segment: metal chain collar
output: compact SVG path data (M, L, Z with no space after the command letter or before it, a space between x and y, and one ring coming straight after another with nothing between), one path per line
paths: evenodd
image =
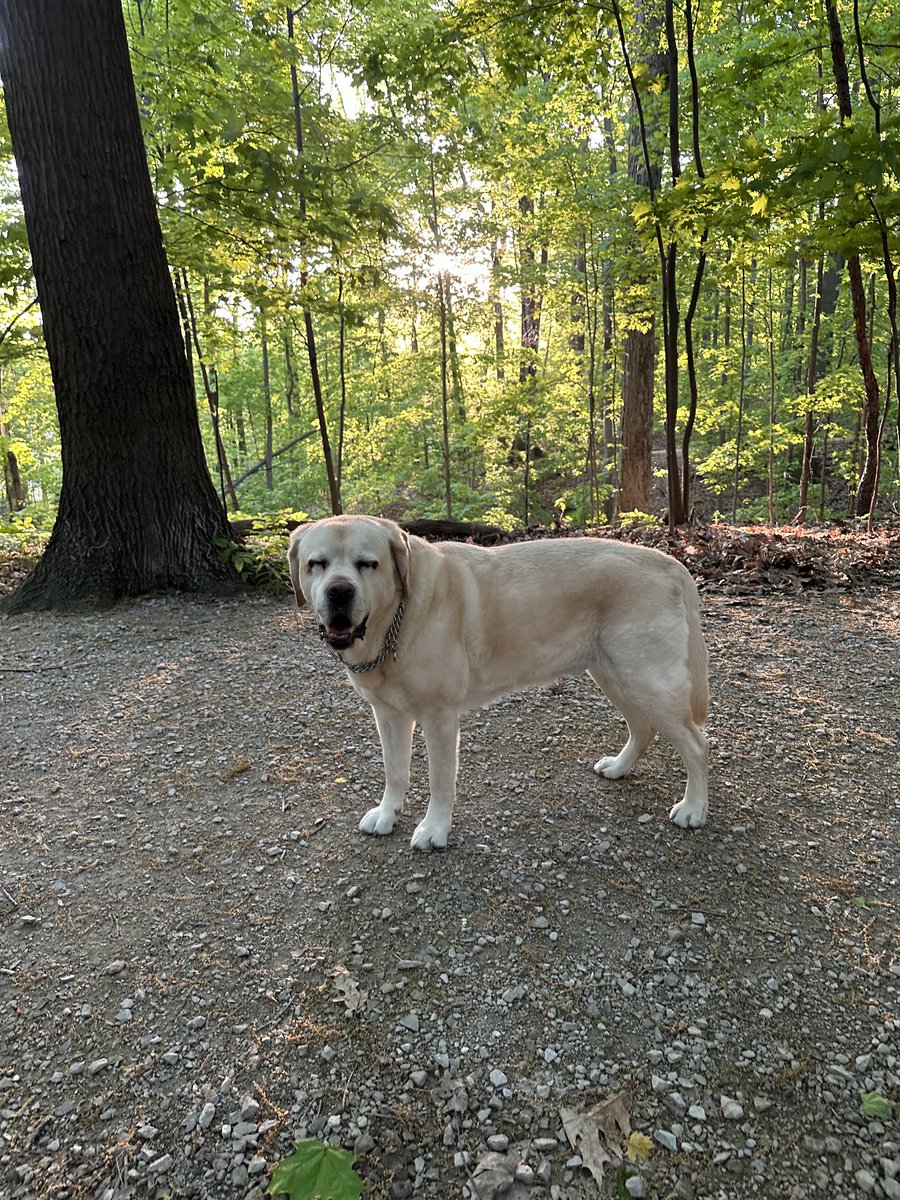
M405 608L403 601L401 600L386 636L381 650L377 657L363 664L351 664L345 663L339 654L335 655L345 668L354 673L365 673L373 670L380 666L390 654L396 662L397 654L397 640Z

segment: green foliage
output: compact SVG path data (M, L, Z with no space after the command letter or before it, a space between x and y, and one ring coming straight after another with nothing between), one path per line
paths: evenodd
M279 594L284 592L287 585L286 551L287 547L286 527L288 522L303 522L309 519L307 513L285 509L277 512L249 515L240 512L232 514L231 521L250 522L250 529L238 540L216 539L220 560L233 567L241 580L254 587Z
M877 1092L862 1093L861 1102L861 1110L864 1116L870 1119L875 1119L883 1121L891 1119L893 1108L892 1101Z
M55 511L32 506L26 513L13 513L0 519L0 551L19 557L30 558L40 556L50 535Z
M611 510L622 449L622 381L630 335L662 330L657 233L677 248L680 344L680 439L688 400L682 323L701 245L708 259L694 322L698 402L691 453L702 512L729 505L735 485L739 512L765 518L770 452L779 512L796 503L796 460L810 414L817 453L829 441L829 480L842 497L854 488L863 455L857 430L862 394L848 291L844 284L823 317L814 390L805 386L818 256L842 280L846 254L859 252L870 293L873 355L884 397L889 336L879 214L895 258L900 214L900 95L896 88L895 14L889 0L875 0L860 14L865 61L882 110L879 133L852 54L853 121L839 121L828 82L828 40L820 9L781 15L762 3L694 8L702 172L692 160L692 102L683 12L676 17L681 59L681 176L672 180L664 78L649 72L633 5L623 0L626 38L661 175L653 198L629 168L631 98L612 16L594 6L525 5L509 0L367 5L364 20L352 0L297 9L289 31L284 10L257 0L172 0L166 5L125 6L148 155L173 275L195 326L191 339L202 431L213 476L220 482L208 383L240 509L265 514L298 507L317 517L331 510L319 418L311 380L307 312L317 351L322 407L347 511L445 516L445 467L449 468L452 515L514 526L525 519L590 524ZM8 136L0 125L0 453L14 452L31 506L56 504L61 478L59 435ZM220 548L245 578L275 584L281 551L253 536ZM896 497L896 426L888 425L882 498ZM523 306L540 315L539 343L522 348ZM663 378L657 352L655 449L662 445ZM848 45L855 45L849 11L842 14ZM448 463L442 435L446 386ZM450 289L438 301L438 272Z
M316 1138L295 1142L295 1151L277 1165L267 1190L267 1194L278 1195L285 1193L293 1200L358 1200L362 1191L362 1182L353 1170L353 1155L345 1150L327 1146Z
M639 510L632 511L619 514L619 523L623 528L628 530L658 527L661 523L659 518L651 514L645 513Z

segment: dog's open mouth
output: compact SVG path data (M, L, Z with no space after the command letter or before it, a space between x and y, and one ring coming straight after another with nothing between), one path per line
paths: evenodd
M349 648L355 640L363 640L366 633L367 615L359 625L354 625L346 615L336 614L329 623L320 625L320 631L322 639L335 650L341 650Z

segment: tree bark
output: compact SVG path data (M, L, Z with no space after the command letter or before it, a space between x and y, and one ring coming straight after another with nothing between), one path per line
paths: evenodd
M260 333L262 368L262 382L264 403L265 425L265 483L268 491L274 490L274 481L272 461L273 453L273 414L269 359L267 324L265 309L260 308Z
M656 343L654 307L648 297L641 297L646 290L649 274L641 247L635 246L635 277L629 281L629 303L623 308L622 323L626 331L623 354L620 489L619 510L649 512L652 475L652 445ZM652 196L659 184L661 172L658 162L650 159L649 148L659 124L657 110L645 121L636 83L629 64L632 92L627 168L628 176L637 186L648 190ZM636 15L636 25L643 47L656 47L659 43L661 28L659 13L648 6ZM666 58L654 48L645 52L645 87L666 72ZM620 38L625 52L624 30L620 25Z
M295 137L295 144L300 164L301 184L299 206L303 230L300 247L300 278L305 337L310 374L326 472L332 515L339 515L343 512L339 474L335 467L328 427L324 396L319 369L318 354L312 311L309 301L309 273L304 244L307 221L307 202L303 179L304 169L304 143L303 122L298 74L296 63L292 61L290 67ZM295 10L287 8L287 29L288 39L293 42Z
M879 464L880 400L878 383L872 366L870 346L866 317L866 301L859 254L852 254L847 261L859 364L863 380L865 397L863 407L862 424L866 442L866 458L856 494L856 515L866 515L874 504ZM842 125L852 121L852 107L845 48L835 0L826 0L826 14L828 23L833 71Z
M142 137L120 0L0 0L0 65L58 411L62 449L63 482L55 527L42 560L6 606L13 611L100 602L159 589L207 590L235 577L220 561L215 539L228 537L227 518L209 477L172 281L166 260Z
M491 269L489 283L489 299L493 310L494 322L495 370L497 380L502 381L505 377L504 357L505 353L504 338L504 315L501 297L501 267L503 248L495 239L491 245Z

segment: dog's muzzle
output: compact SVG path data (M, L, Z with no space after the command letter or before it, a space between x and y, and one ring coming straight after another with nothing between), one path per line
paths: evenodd
M366 633L368 614L358 625L354 625L345 614L333 614L327 623L321 623L319 627L320 637L335 650L341 650L349 648L355 640L364 640Z
M347 649L354 641L361 640L365 637L367 617L360 623L355 623L352 616L353 609L357 599L356 589L350 583L335 581L329 585L325 592L324 619L320 625L320 636L335 650Z

